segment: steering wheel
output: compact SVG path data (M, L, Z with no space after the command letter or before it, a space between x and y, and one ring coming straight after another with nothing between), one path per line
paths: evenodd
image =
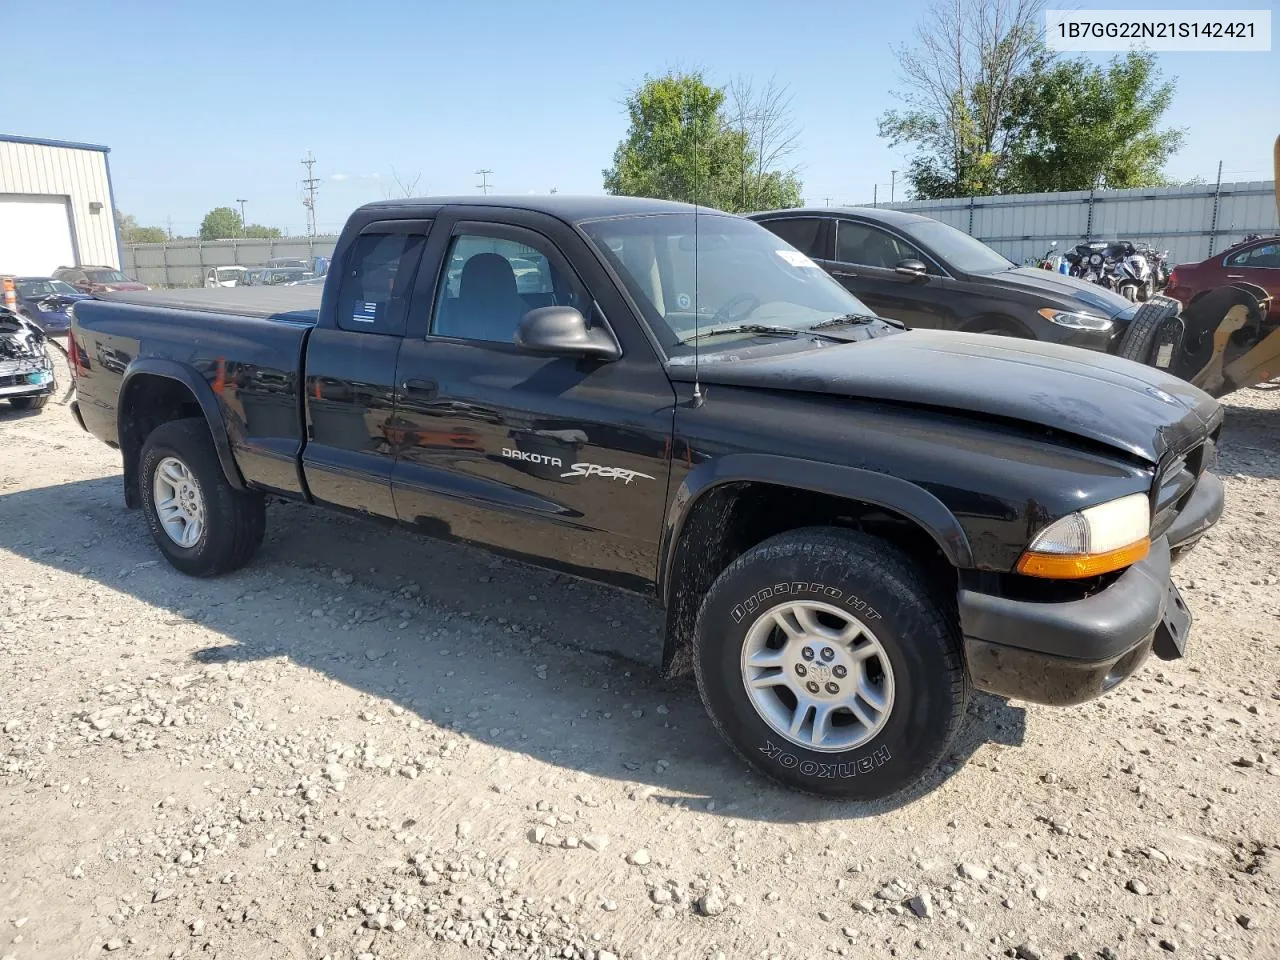
M726 321L736 324L746 319L761 303L759 298L749 293L743 293L735 296L724 303L710 318L709 323L714 326L719 322ZM736 305L745 305L745 309L734 309Z

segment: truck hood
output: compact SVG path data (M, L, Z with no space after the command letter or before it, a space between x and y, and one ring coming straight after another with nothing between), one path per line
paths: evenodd
M980 276L980 281L998 287L1013 287L1025 293L1033 295L1038 294L1060 300L1070 301L1074 308L1101 315L1110 319L1115 319L1134 306L1123 297L1096 284L1041 268L1022 267Z
M1170 450L1183 451L1208 433L1221 417L1221 406L1201 390L1164 372L1108 355L1037 341L935 330L913 330L858 342L740 359L728 352L702 355L698 375L702 383L824 394L927 406L1012 420L1065 432L1117 448L1155 464ZM693 369L682 364L669 369L676 379L692 379Z

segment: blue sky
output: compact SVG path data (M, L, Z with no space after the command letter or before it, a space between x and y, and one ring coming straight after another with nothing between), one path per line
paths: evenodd
M626 124L621 99L642 76L672 67L700 67L717 83L739 74L789 84L801 133L800 166L808 203L870 201L875 183L887 198L891 170L905 168L905 156L876 137L876 116L893 105L898 76L893 47L911 38L925 1L791 3L652 0L640 3L492 1L476 4L399 0L166 2L23 4L11 0L4 14L5 58L4 132L109 144L118 205L147 225L171 222L175 232L190 234L208 209L245 197L248 220L303 232L300 158L313 150L323 183L317 204L320 228L335 230L357 204L381 198L394 170L423 194L476 193L477 168L490 168L496 193L595 193ZM1172 176L1213 178L1222 159L1227 179L1269 179L1271 143L1280 131L1280 47L1270 54L1162 53L1160 66L1180 83L1168 123L1188 129L1187 145L1167 168ZM1207 3L1116 3L1062 3L1073 8L1198 8ZM1267 9L1270 4L1244 1L1233 6Z

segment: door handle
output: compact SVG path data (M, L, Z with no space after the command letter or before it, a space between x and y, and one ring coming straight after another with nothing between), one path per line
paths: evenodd
M1243 275L1235 274L1228 274L1227 277L1229 279L1244 279Z
M403 391L408 394L430 398L434 397L438 392L438 385L435 381L420 379L407 379L402 384Z
M854 271L838 269L831 270L832 276L847 278L857 278L859 275Z

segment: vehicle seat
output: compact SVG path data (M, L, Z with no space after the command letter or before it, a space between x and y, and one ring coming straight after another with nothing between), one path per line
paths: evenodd
M440 335L511 343L516 329L529 307L518 294L514 272L508 260L497 253L475 253L466 262L459 278L459 293L436 331Z
M894 264L889 243L885 238L878 236L870 236L862 245L860 251L861 263L868 266L883 268L891 268Z

